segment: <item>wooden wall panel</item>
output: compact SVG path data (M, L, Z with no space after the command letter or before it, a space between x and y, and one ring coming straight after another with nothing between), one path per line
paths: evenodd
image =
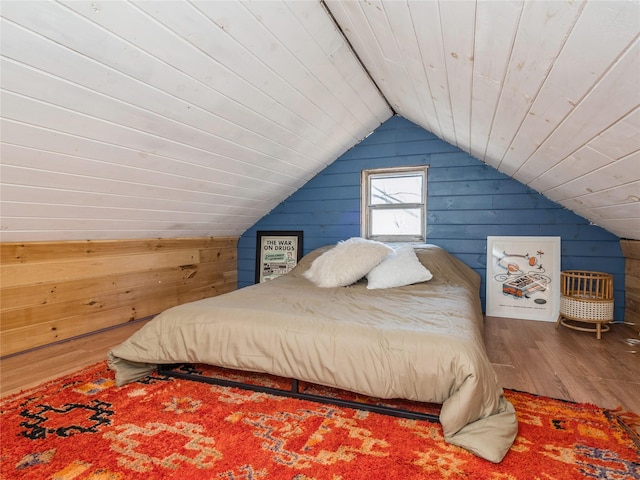
M1 243L0 248L1 263L0 282L1 321L0 328L0 355L4 356L154 315L172 306L228 292L237 289L237 237L202 238L13 243Z
M337 160L243 234L239 242L239 287L253 283L255 263L255 238L257 230L304 230L304 252L360 234L360 173L361 169L428 164L427 241L444 247L477 271L483 280L486 273L486 236L560 236L562 240L562 268L604 271L614 275L616 308L615 319L621 321L624 316L624 262L618 237L578 216L519 182L503 174L407 120L397 116L385 123L362 142ZM484 302L485 287L483 282L480 292Z
M625 257L625 321L633 324L632 326L636 331L640 332L640 241L624 239L620 241L623 254Z

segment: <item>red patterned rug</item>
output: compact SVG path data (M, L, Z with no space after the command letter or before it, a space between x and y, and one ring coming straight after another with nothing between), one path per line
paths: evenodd
M519 414L519 436L502 463L495 465L443 441L440 424L392 417L367 412L155 375L120 388L115 387L113 374L103 362L75 374L1 400L1 479L25 478L70 480L161 479L167 478L245 480L278 479L294 480L409 479L585 479L640 479L638 431L639 416L512 391L505 392Z

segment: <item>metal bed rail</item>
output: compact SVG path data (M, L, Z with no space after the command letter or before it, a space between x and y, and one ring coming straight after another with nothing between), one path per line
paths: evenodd
M340 407L356 409L391 416L410 419L427 421L433 423L440 423L438 415L398 408L385 405L373 404L338 398L301 392L299 388L299 380L291 379L291 389L288 390L241 382L189 372L182 372L175 369L177 365L172 365L158 365L158 373L166 376L222 386L239 388L241 389L304 400L312 401L317 403L334 405Z

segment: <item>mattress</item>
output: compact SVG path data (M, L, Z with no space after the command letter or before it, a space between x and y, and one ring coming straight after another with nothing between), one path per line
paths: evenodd
M199 363L276 375L338 388L385 399L398 398L442 404L440 418L445 440L492 462L500 462L513 442L517 432L517 422L514 408L505 398L486 354L482 333L483 319L479 296L480 278L473 270L443 249L432 245L414 248L418 258L433 274L431 281L395 288L368 290L365 281L339 288L319 288L301 275L326 248L310 252L288 275L219 296L177 306L162 313L108 354L109 365L115 372L118 385L139 379L152 371L158 364Z

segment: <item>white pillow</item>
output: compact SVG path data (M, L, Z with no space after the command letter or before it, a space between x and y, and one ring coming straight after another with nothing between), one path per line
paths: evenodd
M432 278L432 274L418 259L411 245L404 245L399 247L381 263L370 271L367 276L368 283L367 289L380 289L404 286L416 283L428 281Z
M388 255L393 252L392 248L380 242L355 237L339 242L336 246L324 253L314 260L310 267L303 275L319 287L330 288L350 285L366 275L371 269L377 265Z

